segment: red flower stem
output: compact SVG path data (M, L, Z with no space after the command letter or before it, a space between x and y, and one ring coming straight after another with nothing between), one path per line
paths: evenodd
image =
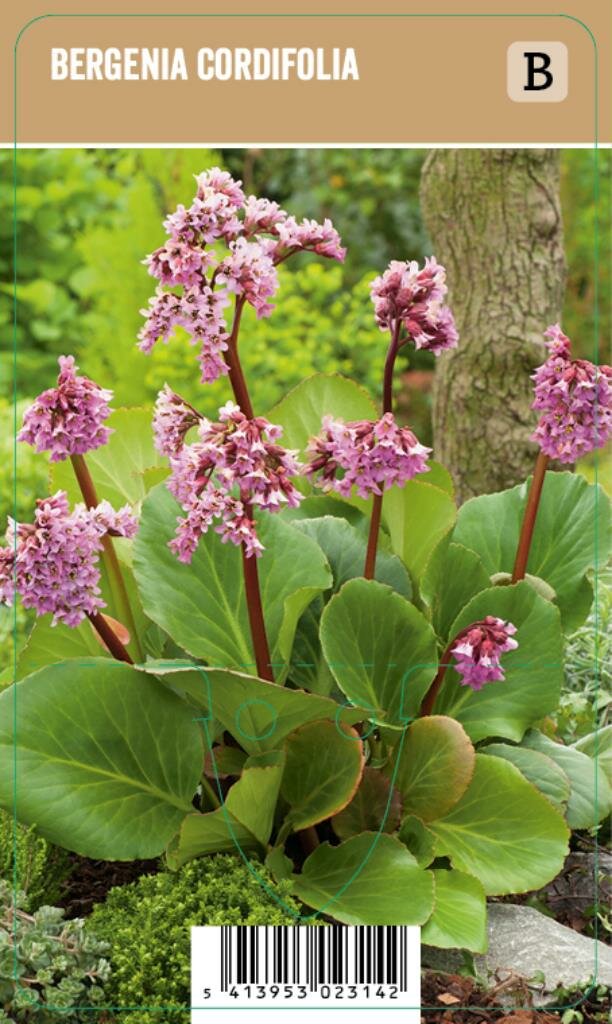
M94 613L87 613L87 617L107 648L116 660L126 662L124 663L133 664L133 660L127 650L114 631L104 616L96 612Z
M512 584L524 579L526 573L531 545L537 514L549 458L546 454L540 452L537 458L531 485L525 509L512 577Z
M364 578L373 580L375 572L378 540L382 513L383 493L374 495L373 499L368 540L364 570ZM383 383L383 396L382 411L383 415L393 411L393 373L399 346L399 337L401 324L398 320L394 327L385 363Z
M450 660L451 652L457 641L458 635L449 644L444 652L435 677L430 688L427 692L420 707L419 717L424 717L432 714L433 708L446 674L446 670L451 664Z
M274 682L271 660L264 619L256 556L248 556L245 544L242 544L242 562L250 629L258 676L263 679ZM225 353L225 359L229 369L229 378L237 404L248 419L254 419L254 414L252 404L238 355L238 336L241 317L245 299L239 296L236 301L235 313L231 334L228 340L228 349ZM252 510L248 502L243 501L246 517L252 518Z
M136 625L121 569L111 537L106 533L102 539L102 560L106 568L117 615L126 627L137 650L139 658L143 659L143 652L140 643ZM94 483L83 455L77 454L71 456L71 461L85 504L88 509L97 507L99 500ZM125 649L117 637L116 642L126 654ZM112 631L109 625L105 623L107 629ZM108 648L112 651L111 645L107 643ZM127 654L127 659L131 662L131 658ZM126 660L125 656L119 660Z

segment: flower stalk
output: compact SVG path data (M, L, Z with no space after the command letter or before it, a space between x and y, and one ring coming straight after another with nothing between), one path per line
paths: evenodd
M383 491L378 494L373 494L372 509L364 569L364 578L373 580L375 572L378 540L382 515ZM401 326L401 322L397 319L393 329L391 342L386 356L383 383L383 391L382 414L393 413L393 374L397 355L399 348L399 338Z
M512 584L524 579L526 573L532 539L547 468L550 457L540 450L537 458L524 514L512 576Z
M243 573L250 629L258 677L274 683L274 678L265 624L256 555L250 555L244 542L241 546ZM229 370L229 376L236 402L247 419L253 419L254 415L252 404L238 354L238 338L240 322L245 301L244 297L237 297L233 324L225 357ZM245 514L250 520L253 516L252 509L248 502L243 501Z
M117 615L126 627L141 659L143 654L132 610L121 569L111 537L106 533L102 539L102 561L106 570ZM80 454L71 454L70 460L87 509L97 508L99 502L97 492L84 456ZM104 620L105 633L101 632L98 621L103 618L97 614L94 620L90 615L90 620L112 653L117 657L105 634L112 633L116 650L121 649L126 656L121 656L118 660L132 661L125 648L106 620Z
M104 615L98 612L92 612L86 614L92 626L115 659L130 664L134 663L132 658Z

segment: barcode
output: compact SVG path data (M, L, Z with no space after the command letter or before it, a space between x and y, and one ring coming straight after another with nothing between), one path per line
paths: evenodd
M312 992L316 992L320 985L350 985L367 984L392 985L400 992L406 992L408 987L407 928L399 926L275 926L227 926L221 928L220 990L227 993L232 985L258 985L283 984L304 985Z
M284 1010L315 1008L324 1015L319 1024L326 1024L326 1011L337 1009L370 1010L377 1018L360 1015L360 1024L376 1024L381 1009L400 1009L404 1011L403 1024L418 1024L420 996L420 929L415 926L355 926L335 924L299 925L292 926L197 926L191 928L191 1024L206 1024L211 1018L204 1015L213 1008L243 1010L245 1015L253 1008L272 1009L282 1006ZM242 1022L242 1017L234 1012L232 1022Z

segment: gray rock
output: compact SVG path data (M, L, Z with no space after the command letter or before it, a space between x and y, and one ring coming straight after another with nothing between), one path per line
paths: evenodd
M474 957L477 972L485 977L494 976L501 980L510 974L517 975L529 980L540 974L545 978L544 985L534 986L550 993L560 985L567 987L581 984L595 975L597 984L612 985L612 949L583 935L530 907L504 903L491 903L489 907L488 927L489 947L486 955ZM464 960L460 951L423 947L422 960L424 965L440 971L455 972L463 966ZM535 997L534 1005L546 1001ZM595 965L597 952L597 972Z

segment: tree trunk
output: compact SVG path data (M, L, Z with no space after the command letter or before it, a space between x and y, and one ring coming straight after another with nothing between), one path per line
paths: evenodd
M535 425L530 375L545 356L543 330L560 319L565 272L559 190L559 159L556 150L433 150L424 163L421 181L421 208L437 259L447 267L450 303L461 335L458 348L439 357L434 388L433 428L436 457L448 467L455 481L459 501L486 492L504 489L524 479L532 470L537 449L529 439Z

